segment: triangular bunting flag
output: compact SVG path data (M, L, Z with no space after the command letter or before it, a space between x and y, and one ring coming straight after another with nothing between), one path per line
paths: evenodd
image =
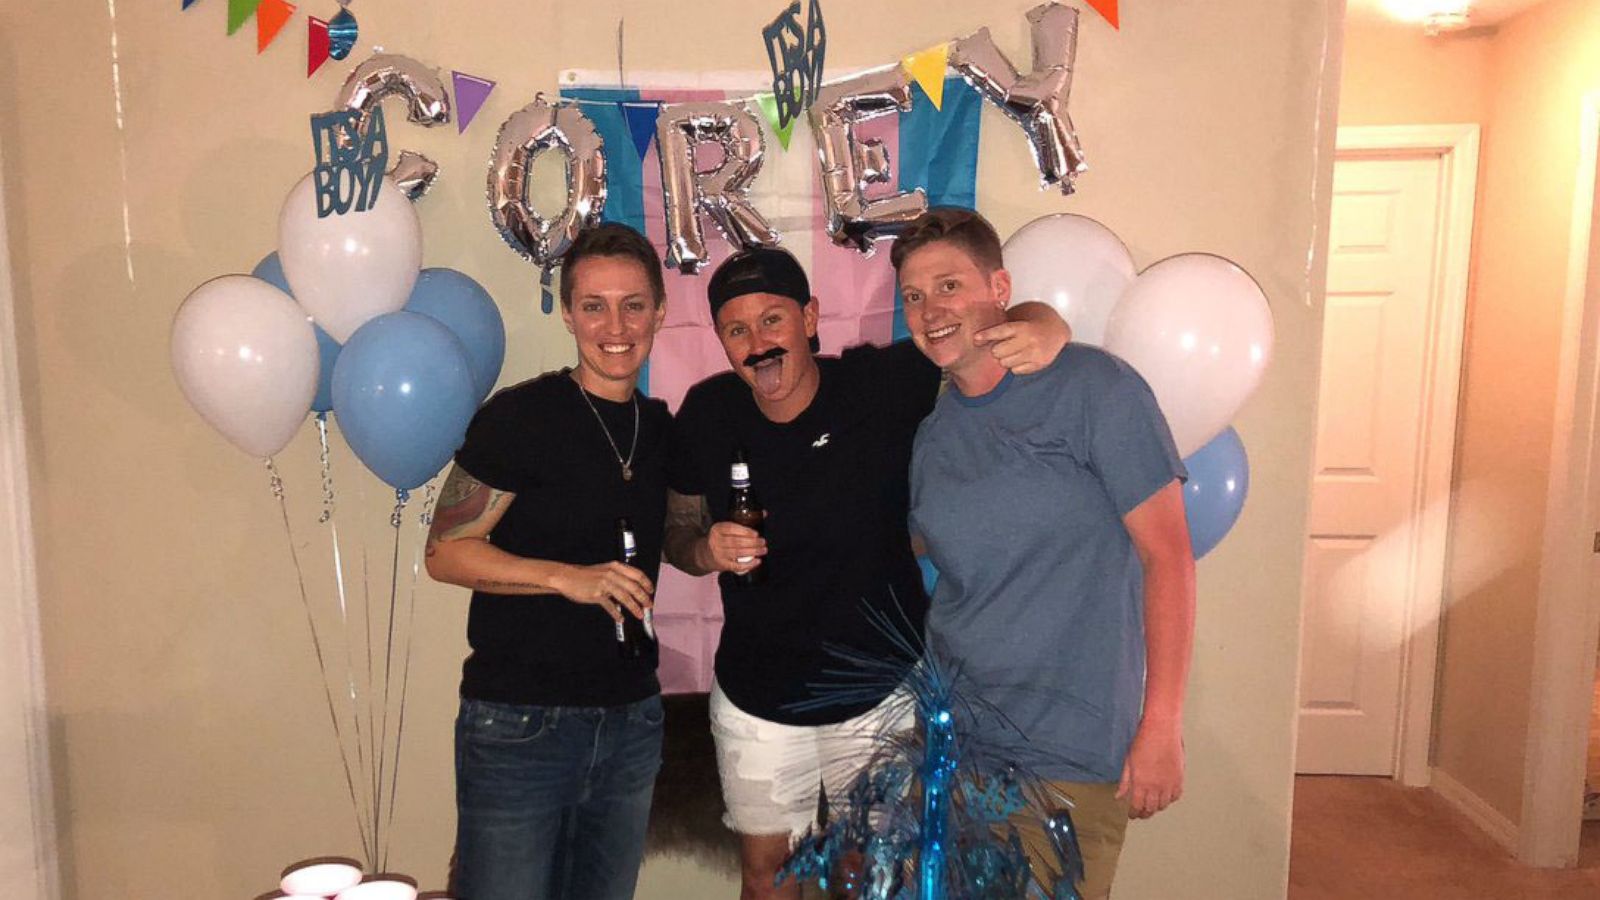
M778 124L778 113L774 95L770 93L756 95L753 100L764 118L778 138L781 148L787 151L796 119L791 119L787 125L780 128Z
M231 36L237 32L244 22L254 14L261 0L229 0L228 9L227 35Z
M624 102L620 104L636 149L641 160L646 156L655 131L660 111L659 105L652 103L636 103Z
M264 51L275 39L296 10L296 6L286 0L261 0L257 13L258 47L258 54Z
M186 10L198 0L182 0L182 10Z
M932 48L906 56L901 61L902 68L911 79L922 88L936 109L941 108L943 90L949 54L949 44L942 44Z
M1105 18L1115 29L1120 30L1118 0L1087 0L1088 4Z
M315 17L308 17L308 57L307 78L311 77L330 58L330 39L328 22Z
M452 70L452 74L458 127L458 134L463 133L478 113L495 86L496 82Z

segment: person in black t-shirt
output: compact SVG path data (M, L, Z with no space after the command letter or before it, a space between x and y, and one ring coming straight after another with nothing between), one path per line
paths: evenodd
M800 896L797 883L774 884L792 840L813 822L821 781L835 800L874 748L879 732L903 726L903 706L887 701L909 660L901 646L919 646L928 602L908 536L908 466L916 427L936 399L941 373L908 341L885 348L862 346L833 357L814 355L818 305L799 262L781 249L757 249L733 255L716 270L707 289L713 320L733 370L692 387L678 413L668 499L666 558L690 574L719 572L725 619L716 659L711 714L729 826L741 835L743 899ZM1014 320L978 335L1010 369L1026 374L1052 362L1071 334L1050 307L1030 302L1012 311ZM730 466L737 450L746 455L751 486L767 514L763 533L727 521ZM764 576L752 586L733 577L759 568ZM852 674L850 659L880 661ZM878 623L893 623L899 634L885 634Z
M427 571L437 580L473 588L456 737L458 867L454 894L476 900L619 900L633 896L660 756L663 717L653 640L640 655L617 650L625 616L647 622L661 554L671 419L664 402L642 397L635 386L665 312L661 262L647 239L623 225L603 225L579 235L562 263L561 314L577 345L579 365L500 391L476 414L442 492L426 550ZM633 565L618 561L619 520L626 518L637 540Z

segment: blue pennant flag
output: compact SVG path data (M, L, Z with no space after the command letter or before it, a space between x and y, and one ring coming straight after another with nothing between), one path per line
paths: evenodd
M641 160L645 157L655 133L656 125L660 110L659 105L652 103L636 103L624 102L620 104L635 147Z

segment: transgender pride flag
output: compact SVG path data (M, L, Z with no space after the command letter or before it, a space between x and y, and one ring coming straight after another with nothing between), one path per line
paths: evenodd
M886 247L871 257L834 246L826 236L815 145L804 120L795 124L787 151L768 127L764 162L749 194L753 204L782 236L782 244L806 269L819 304L821 350L826 354L866 342L881 344L907 335ZM580 102L606 144L608 190L604 219L622 222L646 233L664 255L665 231L659 159L652 137L660 104L696 100L745 99L763 90L759 77L721 74L641 76L638 80L661 88L593 87L606 76L599 73L569 72L562 74L562 97ZM900 190L923 187L931 205L975 206L981 97L957 77L946 80L940 110L915 86L911 111L870 121L857 128L861 137L883 140ZM667 314L642 380L649 395L665 400L675 412L690 385L730 367L713 330L704 292L710 272L732 251L713 224L702 216L710 262L700 276L666 271ZM660 676L665 692L708 692L722 618L720 598L714 577L692 578L668 566L662 566L654 621L661 644ZM753 103L749 106L759 121L766 122Z

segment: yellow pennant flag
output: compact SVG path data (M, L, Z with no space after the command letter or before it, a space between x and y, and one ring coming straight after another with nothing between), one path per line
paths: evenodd
M949 53L949 44L942 44L935 47L906 56L901 61L902 68L913 81L921 87L936 108L941 108L943 89Z

